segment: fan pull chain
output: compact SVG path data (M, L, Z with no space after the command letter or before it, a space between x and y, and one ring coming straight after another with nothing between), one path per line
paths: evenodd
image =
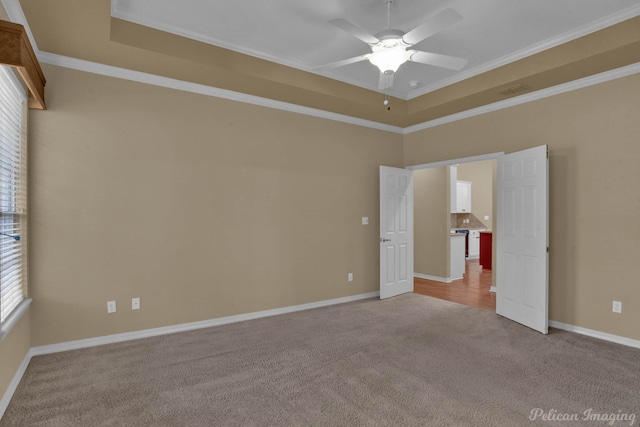
M388 111L390 111L390 106L389 87L388 83L389 75L385 74L385 97L383 103L384 106L386 106Z

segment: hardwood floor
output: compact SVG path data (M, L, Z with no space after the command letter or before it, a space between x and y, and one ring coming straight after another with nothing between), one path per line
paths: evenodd
M492 270L484 270L480 267L478 259L466 260L465 273L463 279L457 280L450 283L446 283L417 278L414 279L414 292L425 295L471 306L488 310L495 311L495 293L490 292L492 277Z

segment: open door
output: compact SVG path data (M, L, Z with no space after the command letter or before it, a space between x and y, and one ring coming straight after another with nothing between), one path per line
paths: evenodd
M496 313L529 327L544 334L548 333L548 152L545 145L499 157L497 163L497 187L498 191L496 259Z
M412 171L404 169L380 166L380 298L384 299L404 293L413 292L414 287L413 256L413 188Z

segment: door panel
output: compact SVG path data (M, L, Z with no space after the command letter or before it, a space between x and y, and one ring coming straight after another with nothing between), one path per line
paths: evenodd
M411 171L403 169L380 166L380 298L382 299L413 291L413 184Z
M498 158L498 187L496 288L497 288L496 313L543 333L548 333L548 169L547 146L540 146Z

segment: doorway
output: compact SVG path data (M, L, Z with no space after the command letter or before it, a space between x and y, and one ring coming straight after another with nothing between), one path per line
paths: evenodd
M415 267L414 292L495 312L496 305L495 280L491 265L487 266L485 258L484 269L480 263L478 248L480 230L489 233L494 229L496 178L496 159L503 153L496 153L491 155L454 160L412 167L414 173L415 251L416 260ZM462 182L469 190L468 199L469 207L460 206L460 198L456 201L456 189ZM460 254L452 245L457 240L465 241L464 253ZM449 232L461 231L465 236L450 237Z
M413 278L414 267L414 214L413 169L432 168L456 163L497 158L497 184L495 224L496 239L491 252L496 286L496 313L544 334L548 334L548 313L549 291L548 281L549 249L549 153L547 144L504 155L499 153L464 159L446 161L436 164L414 166L403 169L380 166L380 298L384 299L415 290ZM459 238L454 239L450 231L439 235L450 238L444 240L452 252L454 247L463 256ZM386 236L400 231L404 239L398 244ZM450 205L442 202L442 210L445 214ZM402 287L393 287L400 281L404 283ZM453 264L449 264L446 269L448 275Z

